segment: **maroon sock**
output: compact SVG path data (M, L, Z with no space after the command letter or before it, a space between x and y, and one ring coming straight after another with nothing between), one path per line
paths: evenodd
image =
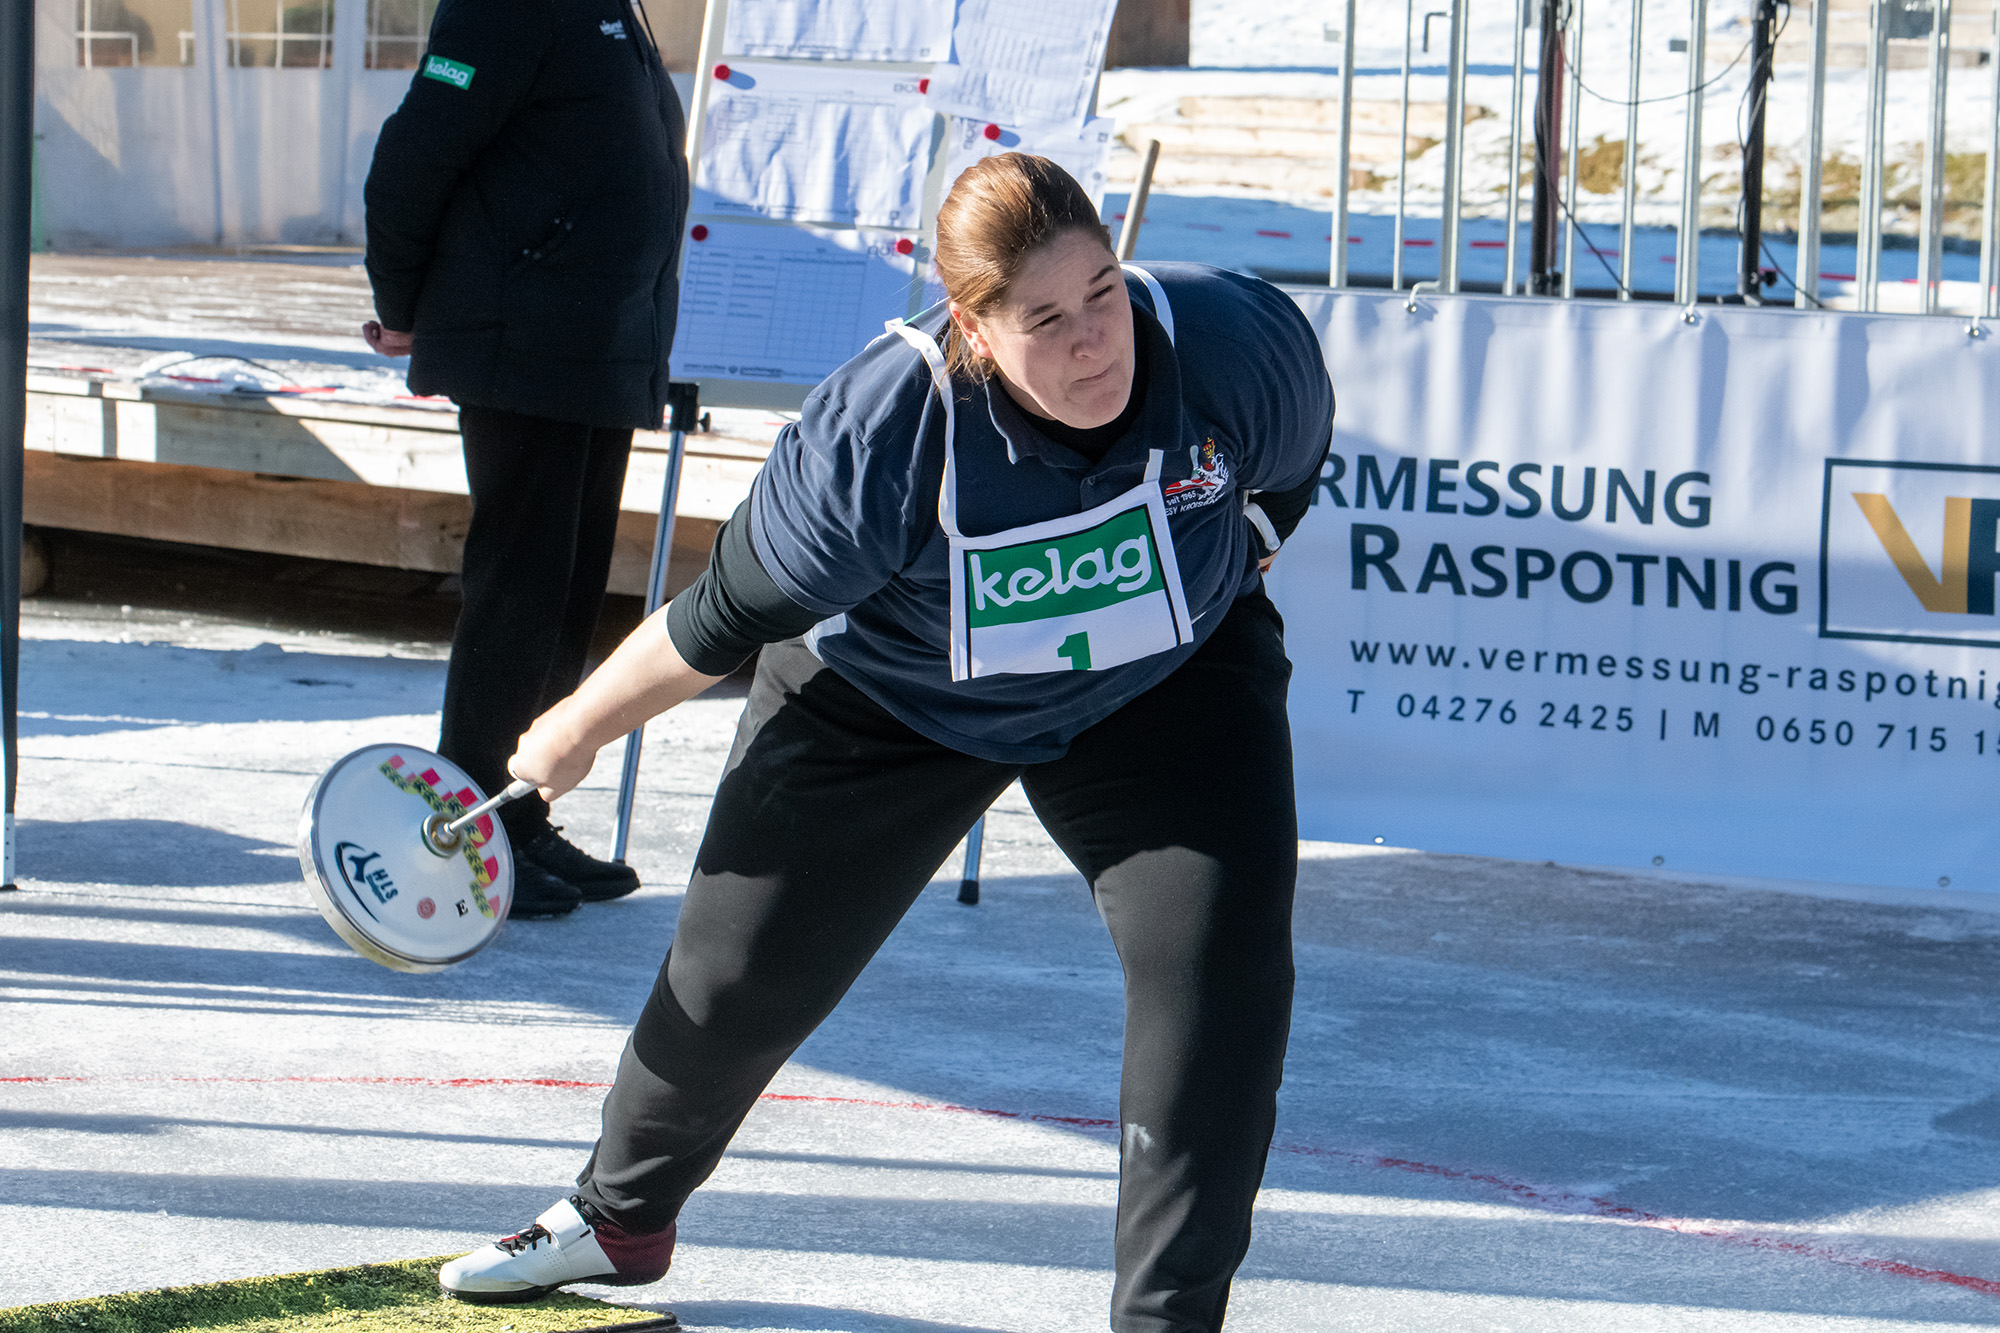
M594 1223L598 1244L616 1268L619 1281L611 1285L643 1285L659 1280L669 1269L677 1233L677 1224L670 1224L664 1232L643 1235L630 1233L607 1220Z

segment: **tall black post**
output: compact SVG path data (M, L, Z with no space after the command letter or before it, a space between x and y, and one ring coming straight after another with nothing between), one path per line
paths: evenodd
M1535 145L1532 196L1530 265L1530 293L1549 296L1561 290L1561 273L1555 268L1560 224L1560 174L1563 104L1562 89L1566 76L1563 0L1539 0L1541 37L1534 118Z
M1737 290L1739 298L1747 304L1761 304L1763 290L1761 252L1761 207L1765 153L1765 133L1769 86L1772 78L1778 0L1759 0L1752 31L1748 119L1742 166L1741 244Z
M33 98L35 0L0 0L0 744L4 750L4 825L0 825L0 888L15 888L15 811L18 758L17 731L20 576L22 537L29 259L32 212Z

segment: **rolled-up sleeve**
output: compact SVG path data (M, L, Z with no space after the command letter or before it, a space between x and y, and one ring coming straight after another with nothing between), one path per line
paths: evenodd
M718 534L707 569L668 606L667 630L682 659L696 670L711 676L728 675L760 647L803 634L822 618L818 613L803 607L784 594L766 572L750 541L750 501L746 499Z

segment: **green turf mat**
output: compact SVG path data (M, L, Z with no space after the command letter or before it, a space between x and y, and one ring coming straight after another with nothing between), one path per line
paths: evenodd
M446 1298L437 1286L436 1269L451 1255L431 1258L164 1289L0 1310L0 1333L293 1333L399 1333L405 1329L446 1333L562 1333L635 1324L651 1328L671 1328L670 1316L618 1307L563 1292L528 1305L481 1307Z

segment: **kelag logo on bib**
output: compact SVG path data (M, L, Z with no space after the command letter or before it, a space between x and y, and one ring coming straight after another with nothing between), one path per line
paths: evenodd
M1104 670L1171 650L1191 640L1192 625L1174 551L1161 485L1163 451L1150 448L1143 478L1129 490L1080 514L968 538L957 523L954 390L944 356L933 337L901 320L887 326L919 353L929 370L944 414L944 468L938 496L938 523L949 539L951 590L949 661L954 683L992 675ZM1156 281L1141 268L1125 266L1147 285L1170 341L1173 331L1170 308Z
M970 653L975 674L1102 669L1172 648L1178 639L1147 507L1121 511L1092 528L1042 540L963 553Z

